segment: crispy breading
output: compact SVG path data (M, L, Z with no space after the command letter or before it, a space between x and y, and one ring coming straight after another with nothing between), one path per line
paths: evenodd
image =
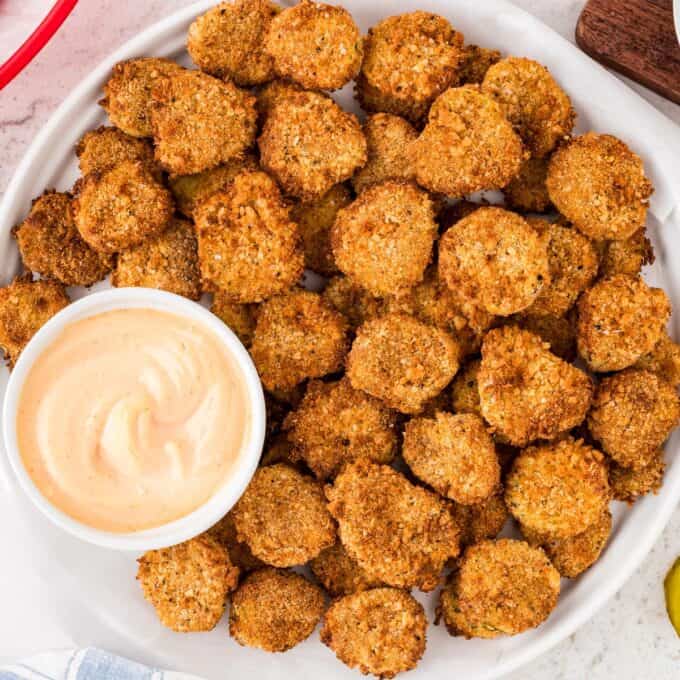
M354 331L367 320L380 314L383 309L383 302L355 283L350 278L342 275L331 278L322 294L322 298L345 316Z
M503 491L501 490L476 505L464 505L454 502L449 505L449 509L461 533L461 545L466 546L481 542L487 539L494 539L500 534L510 516L504 501Z
M680 386L680 345L672 340L665 329L652 351L640 357L633 367L650 371L663 378L675 387Z
M275 72L279 77L288 78L309 89L334 90L340 88L356 76L361 66L363 54L363 43L360 31L349 12L341 7L308 0L302 0L295 5L287 8L272 20L264 41L264 49L272 58Z
M445 332L421 322L407 314L388 314L381 317L367 321L358 330L347 360L347 374L353 386L381 399L389 406L403 413L418 413L427 401L441 392L452 379L459 367L459 347L455 340Z
M101 126L97 129L86 132L78 143L75 150L78 157L81 174L86 175L92 172L101 172L123 161L140 161L152 165L154 161L153 147L148 140L134 137L115 127Z
M336 541L335 525L326 507L322 486L317 481L284 464L276 464L258 468L246 490L232 510L237 532L237 539L246 543L255 556L271 566L286 567L304 564Z
M474 359L463 366L454 379L451 385L451 406L454 412L460 414L474 414L481 417L480 399L479 395L477 378L481 363L481 359Z
M306 394L300 405L286 419L284 427L288 432L288 438L294 447L295 455L301 457L319 479L327 479L336 475L346 463L359 459L366 459L382 463L391 463L397 450L396 416L378 400L352 387L348 378L344 377L339 382L325 383L317 380L309 382Z
M279 6L268 0L233 0L229 2L222 2L195 19L189 27L187 37L187 49L192 59L202 71L225 80L232 79L238 86L246 87L262 84L274 78L273 59L264 50L264 40L273 19L280 10Z
M46 278L54 279L68 286L78 285L88 286L104 278L112 267L112 257L96 252L82 239L74 223L71 204L72 198L70 194L51 191L47 191L34 201L27 218L13 230L25 268Z
M658 288L651 288L638 276L619 274L599 281L582 295L578 302L577 345L579 354L593 371L602 372L620 370L632 365L642 357L652 351L661 338L671 312L670 302L665 292Z
M614 499L626 502L631 505L642 496L651 493L656 494L661 488L666 467L663 448L659 448L655 453L648 464L637 470L621 466L612 460L609 466L609 481Z
M199 71L185 71L156 80L152 92L151 113L156 159L169 172L181 175L197 173L241 157L255 140L257 116L254 96L236 86L230 81L222 81Z
M505 500L510 513L529 530L558 539L569 538L581 533L598 521L607 507L610 499L607 464L601 452L579 440L567 437L560 440L524 449L514 461L511 469L505 480Z
M520 527L524 536L530 545L542 547L551 561L562 577L569 578L575 578L592 566L599 558L611 534L612 522L612 514L607 508L598 520L582 532L574 536L562 539L554 539L536 532L526 527Z
M556 605L560 589L560 576L541 549L531 547L527 542L509 539L483 541L466 549L456 571L452 573L441 595L438 614L444 621L451 635L461 635L467 638L494 638L500 635L515 635L536 627L546 620Z
M366 161L366 141L356 116L343 110L329 97L316 92L302 91L298 93L289 93L270 110L258 141L262 167L274 176L288 194L307 201L313 200L323 195L334 185L350 178L356 169L364 165Z
M348 187L343 184L337 184L322 196L310 202L299 202L294 204L291 210L291 218L297 223L302 239L304 250L306 267L324 276L332 276L338 273L331 246L330 233L332 226L339 211L349 205L352 201L352 195Z
M231 564L228 552L215 538L203 534L195 538L171 547L147 552L139 559L137 578L140 582L145 598L153 605L162 624L176 632L208 631L214 628L224 613L227 595L238 583L239 569Z
M279 463L285 463L296 468L301 472L307 472L307 468L300 461L293 451L293 445L288 439L285 433L280 434L270 438L267 442L259 463L260 466L267 466Z
M197 301L201 294L196 235L193 224L183 219L173 218L169 227L158 236L148 239L136 247L123 251L118 254L111 281L114 287L142 287L162 289Z
M548 158L536 158L532 157L525 161L521 166L518 174L502 189L508 206L519 211L538 213L545 213L551 208L551 204L546 185Z
M418 136L418 132L407 120L395 115L384 113L379 113L368 116L363 126L363 131L367 141L367 155L368 159L364 167L357 171L352 178L353 187L358 194L371 185L392 179L408 181L415 181L415 169L410 147Z
M537 315L530 313L521 313L511 318L511 321L523 329L531 332L538 336L550 346L550 351L560 358L568 362L574 361L577 355L576 346L576 329L575 316L572 312L567 316Z
M551 282L549 264L547 237L538 233L528 222L518 215L497 207L483 207L476 210L447 230L441 239L439 247L439 276L452 288L471 301L481 305L488 313L506 316L527 309Z
M316 293L299 289L294 289L286 293L272 298L261 305L251 348L251 354L265 387L270 390L289 390L307 378L318 378L341 369L348 348L347 341L348 324L344 317Z
M198 240L198 254L204 290L220 291L234 302L255 303L285 291L297 282L303 273L304 259L298 229L275 183L266 173L259 171L245 171L236 175L226 191L218 192L194 210Z
M246 577L232 596L229 623L229 633L240 645L259 648L271 652L286 652L310 636L325 611L325 598L321 589L297 573L267 567L251 573Z
M417 587L425 591L433 590L437 586L442 568L448 559L459 553L459 532L443 500L433 493L410 483L403 475L389 467L365 460L359 460L346 466L336 478L334 484L326 487L329 510L337 522L340 539L348 552L368 573L389 585L402 588Z
M370 673L379 678L391 678L401 672L413 669L425 652L427 621L423 607L409 593L392 588L377 588L345 596L334 602L326 613L321 634L321 641L336 653L337 658L351 668L357 668L364 674Z
M481 84L489 68L501 59L501 55L500 51L483 47L476 45L470 44L464 46L462 52L462 57L458 67L458 75L456 83L460 85L469 84Z
M519 57L507 57L488 68L480 90L496 99L507 118L511 122L534 157L542 158L552 151L559 141L567 137L573 129L576 114L567 95L556 82L546 67L535 61Z
M429 112L427 124L413 146L413 151L417 180L419 184L431 191L458 198L477 191L503 187L518 174L520 167L526 156L521 140L503 114L501 108L492 98L480 92L477 86L470 85L447 90L436 99Z
M334 545L324 550L310 562L311 571L329 594L333 597L337 597L385 585L376 578L371 577L348 553L339 541Z
M21 352L39 328L58 312L71 303L62 284L54 281L46 280L32 281L29 274L14 279L10 285L0 288L0 346L10 367L14 366Z
M184 72L184 68L169 59L146 57L119 62L114 67L110 78L104 86L104 97L99 103L107 112L112 124L127 134L136 137L151 137L153 133L150 113L151 91L158 80L169 75Z
M515 446L523 446L537 439L551 439L579 425L584 419L591 402L593 387L591 378L584 372L552 354L539 336L513 325L491 330L484 339L481 363L477 378L482 416L500 434Z
M592 435L619 465L637 470L649 465L657 454L658 449L680 421L680 399L674 386L661 377L646 370L627 369L603 379L598 387L588 419L588 426Z
M625 143L610 135L600 135L591 132L576 137L556 150L550 161L546 183L551 201L561 213L586 235L595 240L610 239L626 239L644 225L648 206L648 200L653 191L653 187L645 175L641 159L627 147Z
M643 266L653 264L655 260L654 250L650 241L646 235L646 230L643 226L626 239L618 241L607 241L601 242L600 266L599 273L601 277L607 277L619 274L640 275Z
M255 304L244 304L232 302L229 296L218 290L214 294L210 310L224 322L236 335L246 348L250 347L253 339L256 322L256 313L258 306Z
M237 539L237 532L232 511L228 512L225 516L209 529L206 533L214 538L227 549L231 563L238 568L241 574L264 566L263 562L254 556L246 543L242 542Z
M405 426L402 456L413 473L441 495L464 505L474 505L488 499L500 486L500 468L493 441L480 417L473 414L452 414L440 411L431 418L412 418Z
M386 18L370 28L364 46L364 57L360 73L356 80L356 95L363 109L372 112L384 112L402 116L413 122L417 122L425 116L432 102L456 80L458 67L462 57L463 36L442 16L422 11L416 11Z
M407 289L422 281L424 272L432 257L432 250L437 231L432 202L428 194L412 184L400 181L388 180L367 189L347 207L339 211L331 230L331 243L337 267L354 281L376 296L394 294Z
M299 84L285 79L276 79L259 88L256 93L256 104L260 125L263 126L266 119L276 105L292 94L295 94L306 91Z
M169 226L174 210L174 205L171 194L158 180L151 167L139 161L124 161L102 172L94 172L79 180L75 186L75 197L72 204L74 222L80 234L90 247L104 254L109 254L136 246L148 238L157 236Z

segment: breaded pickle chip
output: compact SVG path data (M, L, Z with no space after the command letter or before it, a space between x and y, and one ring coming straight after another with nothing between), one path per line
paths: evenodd
M644 225L648 206L648 200L653 191L653 187L645 175L641 159L627 147L625 143L610 135L599 135L591 132L575 138L558 149L551 158L546 182L551 201L559 211L581 231L594 240L611 239L626 239Z
M67 286L79 285L88 286L104 278L112 266L111 258L95 251L81 238L73 219L70 194L51 191L47 191L34 201L28 216L13 232L24 264L27 269L44 277L57 280Z
M331 247L330 236L331 229L338 212L352 202L352 194L345 184L337 184L322 196L310 202L302 202L294 204L291 210L291 217L297 224L303 243L306 267L325 276L332 276L338 273Z
M177 632L189 632L208 631L214 628L224 613L227 594L237 586L239 571L231 562L226 548L210 536L204 534L185 542L168 548L146 552L139 560L137 577L142 587L145 599L153 605L162 624Z
M359 328L347 360L347 374L354 388L362 390L383 401L390 407L404 413L419 413L427 401L438 395L452 379L459 367L459 347L450 335L405 314L389 314L368 321Z
M150 57L134 59L117 63L113 69L111 77L104 87L105 96L99 103L107 112L112 123L126 134L136 137L149 137L153 135L150 110L152 90L158 80L167 76L183 72L183 67L168 59Z
M228 550L229 556L233 565L237 567L242 574L264 566L264 563L253 555L246 543L242 542L237 539L237 532L232 512L228 512L225 516L209 529L206 533L214 538Z
M433 493L410 483L405 477L390 467L365 460L360 460L346 466L336 478L334 484L326 487L329 510L338 523L340 540L350 555L372 576L394 587L406 588L417 587L425 591L433 590L437 586L442 568L449 558L457 556L459 549L459 532L443 500Z
M583 422L591 402L593 390L592 380L586 373L562 360L550 352L547 345L536 335L512 325L491 330L484 339L481 364L477 377L482 417L512 445L523 446L537 439L552 439Z
M448 583L442 592L438 612L443 619L451 635L461 635L467 638L494 638L500 635L515 635L538 626L546 620L556 605L560 589L560 575L541 549L531 547L527 542L509 539L481 542L466 549L456 571L452 573Z
M476 505L464 505L457 503L451 503L449 509L461 533L461 545L466 546L477 543L487 539L494 539L500 534L510 516L504 501L504 496L502 490Z
M680 399L674 387L660 376L645 370L629 369L603 379L598 387L588 419L589 431L618 465L637 470L644 468L653 461L660 447L680 420Z
M286 95L270 111L258 141L262 166L276 178L286 193L307 201L320 197L335 185L350 178L356 169L364 165L367 157L366 141L356 115L343 111L330 97L314 92L303 91Z
M258 114L261 127L264 122L275 106L289 96L306 91L299 84L285 79L276 79L257 89L256 97L256 106Z
M497 50L486 48L474 44L464 45L462 52L462 57L458 67L458 75L457 84L481 84L489 68L501 59L501 53Z
M363 53L361 34L349 12L341 7L308 0L302 0L296 5L286 8L272 21L265 39L264 48L272 58L275 72L278 76L290 79L309 89L334 90L340 88L356 76L361 66Z
M123 161L139 161L149 164L154 162L153 148L148 140L134 137L115 127L101 126L84 134L76 146L76 153L78 157L81 174L86 175L92 172L101 172Z
M517 57L508 57L491 66L486 73L481 88L483 92L493 97L500 105L505 115L518 132L533 156L541 158L548 154L560 140L566 137L571 133L576 115L569 98L556 82L546 67L533 60Z
M474 414L481 417L481 410L477 379L481 363L480 359L474 359L461 368L451 385L451 406L454 412L460 414Z
M240 645L259 648L271 652L285 652L309 637L320 620L325 608L325 599L321 589L297 573L267 567L254 572L247 576L232 596L229 623L229 633Z
M441 239L439 249L439 275L451 289L459 291L463 296L480 305L489 313L506 316L527 309L551 282L550 276L547 238L539 234L522 217L504 209L492 207L483 207L476 210L446 231Z
M341 368L347 351L347 323L342 315L315 293L298 289L294 289L287 293L270 299L260 306L253 342L251 348L251 354L264 385L269 390L289 390L308 378L320 378Z
M334 308L343 314L348 321L351 328L355 330L367 320L380 314L383 310L383 302L344 275L340 275L331 278L322 294L322 298Z
M297 226L290 218L289 209L283 200L276 184L266 173L246 171L235 176L227 190L215 194L194 210L198 240L198 252L203 285L206 290L219 290L234 302L245 303L258 302L285 291L298 281L304 271L303 255Z
M457 198L478 191L503 187L518 174L525 155L521 140L505 117L499 105L490 97L480 92L476 85L448 89L436 99L429 112L427 124L413 146L417 183L431 191Z
M398 116L384 113L378 113L369 116L363 126L363 131L367 141L367 149L368 159L364 167L357 171L351 181L356 192L360 193L369 186L388 180L399 180L410 181L415 180L415 170L410 147L418 135L416 129L406 120Z
M174 208L171 194L158 180L150 166L138 161L124 161L101 173L91 173L77 182L75 188L75 197L72 205L75 224L80 234L90 247L104 254L109 254L133 247L161 233L169 226Z
M215 194L228 189L237 175L244 171L250 170L255 171L259 169L257 160L253 154L248 153L242 158L235 159L205 171L188 175L174 175L169 178L168 183L176 202L178 210L188 218L193 219L195 209Z
M680 345L672 340L665 330L660 339L651 351L640 358L634 365L634 367L646 370L656 374L660 377L664 379L675 387L680 386Z
M280 567L300 565L315 557L325 548L333 544L336 539L336 530L333 520L327 510L321 485L313 479L284 464L277 464L258 468L246 490L232 510L237 532L237 539L246 543L254 555L269 565Z
M463 36L442 16L422 11L417 11L386 18L370 29L364 45L364 57L360 73L356 81L356 91L359 102L364 110L374 112L385 112L402 116L413 122L417 122L424 117L434 99L455 82L458 66L462 57Z
M619 274L639 275L643 267L654 263L655 257L652 245L646 235L646 231L644 227L634 232L631 236L623 240L601 242L602 250L600 258L600 266L599 273L601 277L607 277Z
M338 542L332 546L324 550L310 562L310 567L314 575L332 597L336 597L366 590L384 585L377 579L370 576L347 552L342 543Z
M112 275L112 284L116 287L144 287L165 290L197 301L201 294L196 235L193 224L185 220L174 218L169 227L158 236L148 239L136 247L123 251L118 254L115 268Z
M369 673L381 678L391 678L401 672L413 669L425 652L427 621L423 607L409 593L393 588L377 588L372 590L352 594L335 601L326 613L321 634L321 641L336 653L337 658L351 668L356 668L365 674Z
M529 308L529 313L522 313L512 318L512 322L521 328L535 334L550 346L550 351L560 358L568 362L573 362L577 357L576 344L575 314L570 313L566 316L559 317L548 314L543 315L530 313L532 308Z
M331 231L331 242L336 264L340 270L375 296L382 296L398 293L422 281L425 269L431 260L433 244L437 233L432 202L428 194L412 184L399 181L386 181L366 189L350 206L339 211Z
M233 80L238 86L247 87L256 85L269 81L274 77L273 60L265 51L263 42L273 19L280 10L278 6L269 0L234 0L230 2L222 2L194 20L189 28L187 38L187 49L194 63L203 71L219 78Z
M610 499L607 464L602 453L582 441L568 437L558 441L525 448L514 461L512 468L505 481L505 500L510 513L529 530L556 539L565 539L581 533L598 521L607 507Z
M526 212L545 213L551 205L546 185L548 162L547 158L537 158L531 157L520 166L519 174L504 187L503 191L507 204L514 209Z
M544 536L526 528L521 529L525 537L531 545L542 547L551 561L562 577L575 578L585 571L597 561L609 538L612 526L612 517L608 508L597 521L581 533L571 537L562 539L553 539L549 536Z
M156 81L152 92L151 115L156 159L169 172L181 175L197 173L242 156L255 140L256 122L255 97L231 83L219 80L201 72L187 70Z
M366 459L381 463L391 463L397 448L396 422L395 414L391 412L378 400L352 387L350 381L346 377L337 382L327 383L312 381L308 384L306 394L299 407L286 418L285 426L297 456L301 457L320 480L335 476L346 463L359 459Z
M646 466L636 470L622 466L610 460L609 473L609 481L614 499L632 504L640 497L650 493L656 494L662 486L665 469L664 450L659 448Z
M10 367L14 366L21 352L32 337L49 319L70 303L69 299L62 284L54 281L44 280L32 281L30 275L14 278L11 284L0 289L0 346Z
M215 291L210 309L217 316L235 333L244 346L248 348L252 343L256 322L256 315L257 305L253 304L247 304L235 303L231 301L230 297L221 291Z
M593 371L602 372L620 370L630 366L654 349L662 336L671 311L669 300L665 292L658 288L651 288L638 276L619 274L600 281L582 295L578 302L577 343L579 354Z
M452 414L438 411L433 418L413 418L406 424L402 454L405 461L415 475L443 496L465 505L473 505L487 500L500 485L500 468L493 441L480 417L473 414Z

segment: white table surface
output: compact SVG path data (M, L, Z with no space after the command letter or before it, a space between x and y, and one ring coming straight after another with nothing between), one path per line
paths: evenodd
M680 677L680 641L669 624L664 607L662 583L664 575L680 550L680 510L677 510L668 526L641 567L614 598L587 625L542 657L509 676L508 680L580 679L603 680L615 677L619 680L670 680ZM82 0L62 30L23 74L0 94L0 195L33 137L68 92L101 59L137 32L168 13L189 4L192 0ZM4 535L0 564L0 662L51 648L72 646L68 633L61 629L45 606L50 584L35 581L23 555L20 537L8 544ZM47 0L0 0L0 61L51 3ZM573 30L584 0L515 0L516 4L533 13L568 39L573 40ZM633 88L680 125L680 108L634 83Z

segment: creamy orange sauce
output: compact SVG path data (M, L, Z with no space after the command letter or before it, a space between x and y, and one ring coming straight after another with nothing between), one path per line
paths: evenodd
M209 328L183 317L150 309L126 309L103 313L70 324L33 364L21 391L17 415L18 444L25 467L39 490L57 507L75 519L94 528L118 533L152 528L187 515L209 499L231 473L248 438L252 417L246 386L240 368Z

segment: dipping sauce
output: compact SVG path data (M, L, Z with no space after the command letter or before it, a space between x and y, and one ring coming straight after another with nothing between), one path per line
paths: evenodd
M42 494L62 511L90 527L113 532L129 532L152 528L187 515L209 499L233 471L251 429L252 415L246 384L238 364L208 327L184 317L151 309L123 309L103 313L69 324L32 365L20 394L16 425L20 454L27 471Z

